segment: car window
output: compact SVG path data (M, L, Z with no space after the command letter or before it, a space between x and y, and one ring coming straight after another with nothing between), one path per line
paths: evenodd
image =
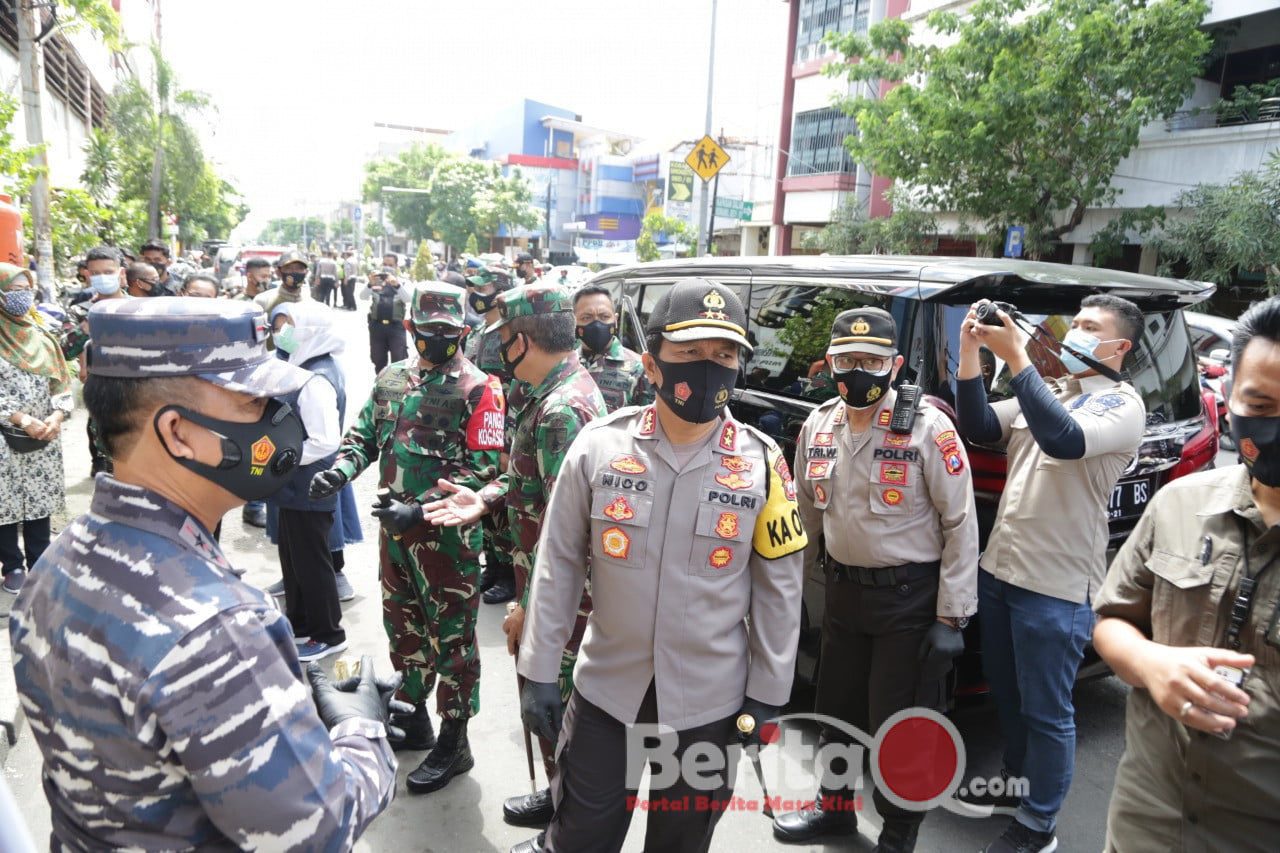
M1130 382L1145 400L1148 425L1188 419L1201 414L1198 377L1191 341L1181 315L1177 312L1145 314L1142 338L1124 366ZM997 361L987 349L981 351L983 375L992 401L1012 397L1011 376L1006 365ZM1038 337L1027 346L1028 356L1039 373L1048 379L1068 374L1053 349ZM969 306L946 306L945 323L948 345L947 362L950 375L954 377L959 349L959 330ZM1049 315L1023 313L1053 341L1060 341L1070 327L1071 315L1055 314Z
M1219 349L1230 349L1230 341L1212 330L1188 325L1188 328L1196 355L1207 356L1213 351Z
M821 402L837 395L824 360L834 319L840 313L851 308L869 306L882 308L894 314L900 331L909 327L907 314L912 304L907 300L895 300L890 296L817 282L776 282L755 280L752 285L748 335L756 348L746 367L748 387Z
M638 316L641 324L647 328L650 315L663 295L669 291L675 282L645 282L639 292L636 307ZM730 282L720 282L745 302L748 295L748 289L745 284Z

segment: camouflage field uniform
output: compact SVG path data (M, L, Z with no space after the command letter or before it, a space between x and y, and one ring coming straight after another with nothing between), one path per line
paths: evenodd
M8 621L17 690L43 757L43 787L51 808L53 849L347 850L393 796L396 764L381 721L351 717L327 732L302 675L289 623L264 593L240 582L206 526L160 494L100 475L89 512L70 523L36 565L15 602ZM268 394L297 390L300 371L271 357L264 347L266 317L252 307L223 300L120 300L92 311L95 374L137 378L162 375L197 375L231 389Z
M648 404L654 401L655 392L645 375L640 355L623 346L616 336L611 339L608 349L604 353L587 355L580 346L583 362L596 384L610 413L627 406Z
M486 516L482 523L483 531L483 550L488 571L510 577L515 573L512 555L514 545L507 526L491 516ZM470 335L466 343L467 358L483 371L494 376L504 376L505 372L500 353L501 338L495 326L490 324ZM523 383L511 378L507 388L506 430L504 452L509 454L511 440L515 433L515 420L524 397Z
M379 461L379 486L391 488L397 499L422 503L441 477L477 490L496 476L504 437L504 396L498 382L459 354L446 364L421 372L417 354L387 367L376 379L371 397L344 438L335 467L353 478L375 461ZM475 716L479 709L479 658L475 640L481 531L479 524L464 528L436 527L423 523L394 540L382 528L379 535L384 624L390 643L393 666L404 674L403 697L415 705L429 696L438 674L440 681L436 707L442 718Z

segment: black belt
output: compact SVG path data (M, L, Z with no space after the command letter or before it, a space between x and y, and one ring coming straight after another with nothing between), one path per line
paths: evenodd
M910 563L892 567L878 568L870 568L845 565L830 558L829 565L832 580L837 581L854 582L864 586L875 587L892 587L938 576L941 561L926 563Z

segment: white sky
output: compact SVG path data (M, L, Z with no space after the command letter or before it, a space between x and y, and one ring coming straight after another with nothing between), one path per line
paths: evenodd
M704 129L710 0L365 0L221 0L217 3L171 0L163 5L163 46L185 88L207 92L219 108L204 139L209 153L254 209L242 231L253 235L272 216L328 213L339 200L357 197L364 162L375 152L380 133L374 121L440 128L462 128L525 97L573 110L587 123L661 141L697 137ZM719 0L713 128L774 145L781 99L787 11L786 0Z

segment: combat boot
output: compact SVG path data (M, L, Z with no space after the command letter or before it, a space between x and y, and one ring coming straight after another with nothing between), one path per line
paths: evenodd
M392 713L390 717L390 725L405 731L405 738L399 738L388 735L388 740L394 751L421 750L431 750L436 743L431 717L425 700L414 705L414 711L408 714Z
M821 836L852 835L857 833L857 814L852 809L832 808L834 806L851 805L851 801L820 790L813 804L798 811L786 813L776 817L773 824L773 833L776 840L786 843L805 843Z
M912 853L915 847L920 821L916 820L892 820L886 819L883 826L873 853Z
M440 733L435 746L421 764L406 777L407 789L412 793L428 793L444 788L455 775L469 771L475 765L467 736L467 719L447 718L442 721Z

